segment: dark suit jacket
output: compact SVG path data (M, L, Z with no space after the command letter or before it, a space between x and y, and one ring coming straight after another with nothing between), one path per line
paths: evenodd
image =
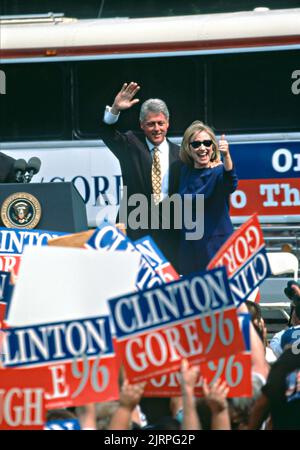
M15 182L15 175L13 167L14 165L15 159L0 152L0 183L11 183Z
M149 207L151 203L152 185L151 178L152 158L148 148L144 134L131 131L124 133L120 133L117 129L115 125L108 125L102 122L100 129L100 135L102 139L107 146L119 160L121 168L123 180L123 185L127 187L127 199L123 197L120 208L127 207L127 219L132 211L137 208L139 204L130 207L124 204L131 195L139 193L146 196ZM127 223L127 234L133 241L147 235L151 235L161 250L172 263L177 267L177 258L179 237L179 233L171 228L171 230L158 229L158 230L151 229L150 214L150 207L147 214L149 228L145 229L132 229ZM168 140L169 146L169 164L170 168L169 177L169 196L178 191L179 181L179 172L177 169L177 162L179 159L179 147ZM162 220L161 209L161 204L157 209L160 225Z

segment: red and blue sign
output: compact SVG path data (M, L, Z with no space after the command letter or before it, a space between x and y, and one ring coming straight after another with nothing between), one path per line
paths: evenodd
M154 288L144 291L109 300L109 306L116 331L117 353L123 362L127 378L133 383L178 370L182 358L187 358L191 363L195 364L232 355L244 349L244 343L238 322L236 310L224 267L207 272L203 272Z
M231 216L249 216L256 212L261 216L270 216L270 221L272 221L272 216L299 215L300 199L300 149L299 142L287 141L280 144L269 142L238 144L231 144L231 154L234 161L239 182L237 190L231 196Z
M210 262L206 269L212 269L218 267L225 266L227 271L230 286L233 297L237 306L244 302L255 289L269 276L271 272L268 259L266 254L265 245L262 232L260 226L257 215L255 214L237 230L231 236L224 244Z

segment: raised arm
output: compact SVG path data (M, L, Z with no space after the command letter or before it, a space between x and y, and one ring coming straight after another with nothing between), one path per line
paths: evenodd
M126 150L128 150L129 145L127 133L120 133L114 125L117 123L120 111L131 108L135 104L139 102L139 99L135 99L133 98L140 88L136 82L132 82L128 84L124 83L121 89L117 94L114 100L112 107L107 106L104 113L103 119L100 123L99 133L101 138L107 146L121 162L126 162Z
M231 429L229 413L228 408L227 396L229 389L225 381L221 383L221 379L219 379L210 387L204 379L203 384L203 391L205 399L211 411L212 416L211 427L212 430L229 430Z
M130 385L127 380L125 380L122 387L120 395L120 403L118 408L112 417L108 429L111 430L129 430L131 426L132 414L134 410L140 401L144 391L145 383L134 384Z
M251 347L252 367L252 371L260 374L266 379L268 375L270 368L266 360L265 355L265 351L263 343L259 337L251 321L250 322L250 341ZM248 313L247 305L243 303L238 307L238 312L243 313Z
M187 360L183 359L181 366L181 384L183 403L183 417L182 430L201 430L201 425L197 413L194 395L195 384L198 379L199 373L199 367L194 366L189 368L189 364Z

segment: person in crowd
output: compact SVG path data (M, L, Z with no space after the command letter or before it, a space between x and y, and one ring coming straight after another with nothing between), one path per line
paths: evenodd
M291 347L286 349L278 359L272 366L266 384L262 388L262 392L255 403L249 421L249 430L259 429L268 416L271 415L272 430L281 430L300 429L300 352L295 353Z
M199 121L195 121L185 131L180 151L180 158L183 163L180 174L179 193L183 196L187 194L191 196L194 215L193 219L197 221L204 220L204 233L202 238L196 240L187 238L187 231L184 227L181 232L179 256L179 269L181 274L185 275L191 272L205 269L212 258L232 233L233 229L229 214L229 196L237 188L237 178L229 150L229 145L223 134L218 144L215 134L211 128ZM196 217L196 199L198 194L204 194L204 216ZM220 162L220 153L223 158L223 163Z
M211 416L211 430L230 430L231 428L229 411L227 397L229 391L229 387L227 386L226 382L219 379L214 383L210 387L207 383L205 379L203 381L203 388L204 398L210 410Z
M195 386L199 376L199 370L200 370L198 366L189 366L188 360L183 359L181 363L181 369L180 373L181 377L182 404L183 406L180 417L182 421L182 430L198 430L202 429L200 420L199 419L196 408L196 400L194 394Z
M252 373L252 397L236 397L228 399L231 429L236 430L247 430L249 427L249 422L253 406L255 403L256 399L260 396L262 387L264 386L266 380L265 380L260 376L256 373ZM266 424L262 424L262 429L265 429Z
M203 429L220 430L230 430L230 421L228 407L227 396L229 389L225 382L218 379L212 385L208 385L207 381L201 377L204 398L197 402L194 393L195 387L199 377L199 366L190 366L187 360L183 359L181 365L181 382L183 409L178 411L177 416L182 423L181 430L199 430Z
M292 280L287 283L286 289L285 287L284 291L285 295L291 300L290 313L290 317L288 325L289 329L295 326L297 327L299 324L300 313L298 304L300 303L300 285L296 281ZM283 351L282 342L282 338L287 329L285 328L274 335L270 341L270 346L277 358L281 355ZM297 310L295 307L297 306Z
M179 147L166 138L169 126L169 111L164 101L160 99L148 99L142 104L139 117L141 132L128 131L122 134L117 128L117 122L121 111L127 110L140 102L135 96L141 88L136 82L125 83L116 96L111 107L106 107L103 120L100 126L100 136L107 146L119 160L123 179L123 184L127 190L127 198L123 196L120 207L118 221L122 220L125 214L128 238L135 240L147 235L151 235L155 242L166 257L176 269L178 250L177 252L178 232L171 224L170 229L162 229L162 201L177 191L179 173L176 163L179 159ZM137 216L132 214L137 205L135 200L134 206L126 201L136 194L143 194L147 202L147 211L142 210L139 215L147 218L146 228L130 222ZM151 225L151 214L157 217L159 222L158 229Z
M107 430L128 430L133 428L133 415L141 400L144 391L145 383L129 384L128 380L124 380L121 390L120 394L119 405L118 407L112 416ZM140 425L137 420L135 423L136 424L135 428L138 428Z
M75 412L77 417L78 417L81 427L82 430L96 430L97 428L96 408L96 404L94 403L90 403L85 405L78 407L75 408Z
M266 359L268 363L273 363L277 359L272 349L268 344L267 337L267 329L264 320L262 316L260 305L258 303L248 300L245 303L251 318L252 323L258 335L263 343L265 349L265 353Z
M293 345L293 343L299 342L299 353L300 351L300 298L298 299L293 301L291 311L291 321L292 325L289 329L285 330L281 337L281 348L284 350L289 346Z
M270 367L266 359L265 352L265 348L263 342L262 335L261 337L251 320L250 322L250 342L252 365L252 376L253 374L261 379L262 384L265 384L267 377L269 373ZM248 309L245 302L238 307L238 313L244 314L248 314Z

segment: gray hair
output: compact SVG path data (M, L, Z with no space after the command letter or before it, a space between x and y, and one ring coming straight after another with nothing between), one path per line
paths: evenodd
M144 121L148 113L155 113L160 114L158 113L163 113L168 121L169 121L169 111L166 104L163 100L159 99L147 99L141 106L139 118L140 122Z

